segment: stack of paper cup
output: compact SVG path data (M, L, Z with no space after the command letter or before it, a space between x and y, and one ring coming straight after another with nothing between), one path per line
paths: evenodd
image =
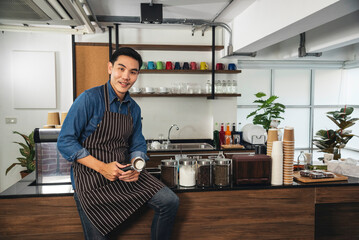
M60 125L60 121L59 112L48 112L47 125Z
M267 155L270 156L271 156L273 143L274 141L278 141L278 130L276 129L270 129L268 130L267 147Z
M271 184L274 185L282 185L283 183L283 146L282 141L274 141L271 155L272 159L272 165L271 180Z
M292 184L293 182L293 173L294 153L294 147L295 143L294 138L294 128L292 127L286 127L284 128L283 141L283 147L284 155L283 153L284 158L283 165L283 182L285 185Z

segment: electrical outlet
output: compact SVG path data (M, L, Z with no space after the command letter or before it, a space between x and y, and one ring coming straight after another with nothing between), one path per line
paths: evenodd
M7 124L16 124L17 122L17 118L12 118L9 117L5 118L6 125Z

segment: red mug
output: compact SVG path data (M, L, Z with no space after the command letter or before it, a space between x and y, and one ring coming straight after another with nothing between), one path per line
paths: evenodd
M224 70L224 64L222 63L217 63L216 66L216 70Z
M196 70L197 68L196 62L191 62L190 65L190 69L192 70Z
M173 68L173 63L169 61L167 61L166 64L166 70L172 70Z

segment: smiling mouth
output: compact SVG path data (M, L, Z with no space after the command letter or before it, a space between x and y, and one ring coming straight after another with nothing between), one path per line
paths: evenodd
M128 82L119 82L120 85L126 87L130 85L130 83Z

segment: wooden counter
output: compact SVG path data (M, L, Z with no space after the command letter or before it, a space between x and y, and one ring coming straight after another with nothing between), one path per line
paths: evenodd
M217 189L198 191L176 191L181 201L174 228L173 239L204 239L208 240L229 239L306 239L359 239L359 184L339 183L332 185L306 185L254 187L244 187L240 189ZM0 199L0 239L83 239L82 228L72 194L60 195L54 196L48 195L26 196L15 198L7 197ZM150 227L153 215L152 209L142 208L118 229L123 239L150 239Z

